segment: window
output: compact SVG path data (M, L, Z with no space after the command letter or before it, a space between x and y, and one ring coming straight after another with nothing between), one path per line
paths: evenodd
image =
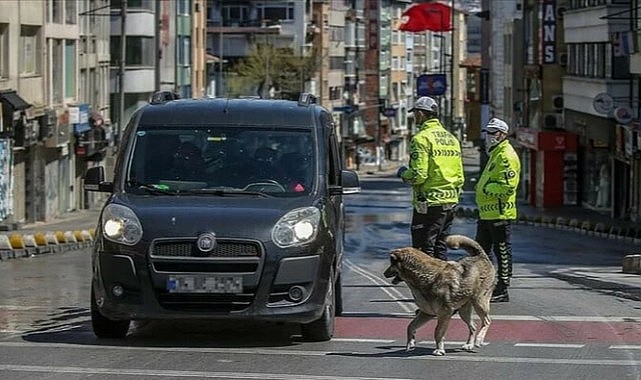
M8 42L9 44L8 35L9 33L8 24L0 23L0 78L8 78L9 72L8 65L9 49Z
M63 22L63 0L51 0L51 9L50 18L49 20L53 23L62 24Z
M248 21L249 17L249 10L246 6L231 5L227 6L224 6L222 11L223 17L223 26L237 26L243 24Z
M65 98L76 98L76 49L74 40L65 40L65 60L64 64L65 72L65 76L64 80L65 84Z
M154 0L127 0L127 8L135 8L142 9L153 10L154 8L153 4ZM121 9L122 5L122 0L111 0L111 9Z
M19 60L20 74L26 76L39 74L39 63L38 59L39 55L38 53L39 49L38 42L39 27L22 25L21 28L20 43Z
M332 70L343 70L345 66L345 59L346 58L338 56L340 57L330 57L330 65L329 69Z
M286 7L276 6L273 7L269 6L269 3L265 3L259 10L259 17L264 20L268 20L274 22L278 22L281 20L293 20L294 12L293 3Z
M66 24L76 24L77 11L76 8L76 0L66 0L65 5L65 20Z
M183 15L190 15L191 10L190 7L190 1L186 0L179 0L178 5L178 14Z
M126 40L126 58L125 62L127 66L154 66L155 51L153 41L153 37L131 36L128 36ZM112 36L110 41L111 45L111 65L119 65L120 61L120 36Z
M64 66L63 57L63 40L59 39L53 39L51 43L51 94L53 103L60 104L64 101L63 89L64 83L64 74L63 70Z

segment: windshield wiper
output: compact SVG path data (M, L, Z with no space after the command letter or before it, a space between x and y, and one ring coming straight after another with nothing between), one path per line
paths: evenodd
M267 193L256 191L251 191L234 188L229 188L225 187L223 188L208 188L188 190L186 192L193 194L210 194L218 196L256 196L264 198L268 198L273 197Z
M151 184L143 183L135 181L128 181L129 185L137 188L138 189L142 189L154 194L171 195L175 195L180 194L176 191L171 190L165 185Z

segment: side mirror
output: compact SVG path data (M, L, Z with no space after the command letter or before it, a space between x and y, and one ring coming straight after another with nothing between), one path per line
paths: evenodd
M113 182L105 182L105 171L103 166L96 166L88 169L85 174L84 183L84 189L88 191L111 192L113 191Z
M343 169L341 172L341 187L334 187L330 189L330 194L334 195L344 194L342 195L360 193L361 189L359 180L358 175L355 171Z

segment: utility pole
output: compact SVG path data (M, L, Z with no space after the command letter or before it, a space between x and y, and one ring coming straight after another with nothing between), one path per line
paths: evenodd
M491 15L490 8L490 0L482 0L481 5L482 16L481 27L481 55L480 90L481 94L480 98L481 108L481 129L486 125L489 120L490 114L490 43L492 31L490 19ZM481 155L480 160L481 168L483 168L488 159L485 149L484 138L484 133L481 133Z
M154 63L155 69L154 88L156 91L160 90L161 73L160 72L160 59L161 45L160 41L161 31L161 0L155 0L155 13L154 18L156 27L154 36L155 40L154 47L155 45L155 58Z
M124 128L124 102L125 98L124 83L125 72L126 50L126 28L127 0L121 0L121 21L120 44L119 80L119 103L118 124L118 128L116 132L116 140L119 144L121 132Z

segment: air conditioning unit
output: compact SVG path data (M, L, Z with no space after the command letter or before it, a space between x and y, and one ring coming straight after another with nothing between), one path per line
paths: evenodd
M564 67L567 66L568 62L568 57L567 53L560 53L558 56L558 64Z
M553 107L557 110L562 110L564 107L563 96L561 95L554 95L552 98L552 103Z
M564 128L564 124L563 115L558 113L549 113L544 115L543 120L543 127L546 128Z

